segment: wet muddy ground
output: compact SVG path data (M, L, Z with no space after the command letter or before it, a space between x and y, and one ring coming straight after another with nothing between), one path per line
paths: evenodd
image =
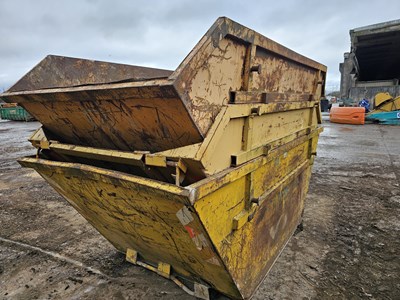
M304 230L292 238L269 274L255 294L253 299L400 299L400 127L373 125L357 126L334 124L324 121L325 131L321 136L304 215ZM33 170L19 168L16 158L36 153L26 140L39 125L35 122L26 123L22 122L0 121L0 299L193 299L171 282L142 268L126 263L123 254L119 253L99 234L38 175Z

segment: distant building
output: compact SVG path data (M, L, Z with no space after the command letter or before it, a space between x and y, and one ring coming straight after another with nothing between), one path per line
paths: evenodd
M371 25L350 30L351 46L350 52L344 53L344 61L339 67L341 74L340 95L342 99L351 99L358 101L365 98L371 101L378 92L387 92L394 96L400 96L399 78L400 80L400 20L392 21Z

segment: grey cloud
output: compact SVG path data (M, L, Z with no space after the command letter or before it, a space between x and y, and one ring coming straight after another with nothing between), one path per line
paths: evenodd
M48 54L54 54L171 69L175 69L215 20L219 16L225 15L296 51L328 66L328 87L335 88L339 81L338 63L342 61L344 51L349 51L349 29L398 18L400 4L398 0L356 1L347 1L341 0L325 2L313 0L297 1L293 0L279 1L180 1L176 0L162 1L150 1L94 0L80 1L76 0L62 1L38 0L34 1L2 0L0 4L0 19L3 23L0 27L0 88L6 89L15 82Z

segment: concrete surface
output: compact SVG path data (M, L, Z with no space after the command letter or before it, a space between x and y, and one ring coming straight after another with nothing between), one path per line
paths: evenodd
M354 126L328 123L325 116L325 128L320 140L304 216L304 230L292 238L270 273L255 294L253 299L399 299L400 285L399 235L400 231L400 127L375 125ZM125 262L124 255L120 254L32 170L20 168L15 159L19 157L34 154L34 150L27 141L28 136L40 125L35 122L31 123L0 121L0 299L193 299L169 281L144 269Z

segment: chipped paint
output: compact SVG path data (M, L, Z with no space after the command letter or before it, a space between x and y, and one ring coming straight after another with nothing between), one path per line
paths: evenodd
M77 59L45 59L39 69L35 68L1 97L7 101L19 102L44 125L29 139L38 150L37 158L24 158L19 161L22 166L35 168L81 214L120 251L126 254L127 259L171 279L192 294L175 276L183 277L192 282L202 296L207 294L205 286L198 285L199 280L233 299L249 299L268 272L300 222L320 129L319 99L323 95L326 67L299 54L227 18L219 18L177 69L173 72L131 66L112 71L103 69L105 65ZM52 71L61 72L69 80L51 76ZM99 75L92 72L101 65Z

